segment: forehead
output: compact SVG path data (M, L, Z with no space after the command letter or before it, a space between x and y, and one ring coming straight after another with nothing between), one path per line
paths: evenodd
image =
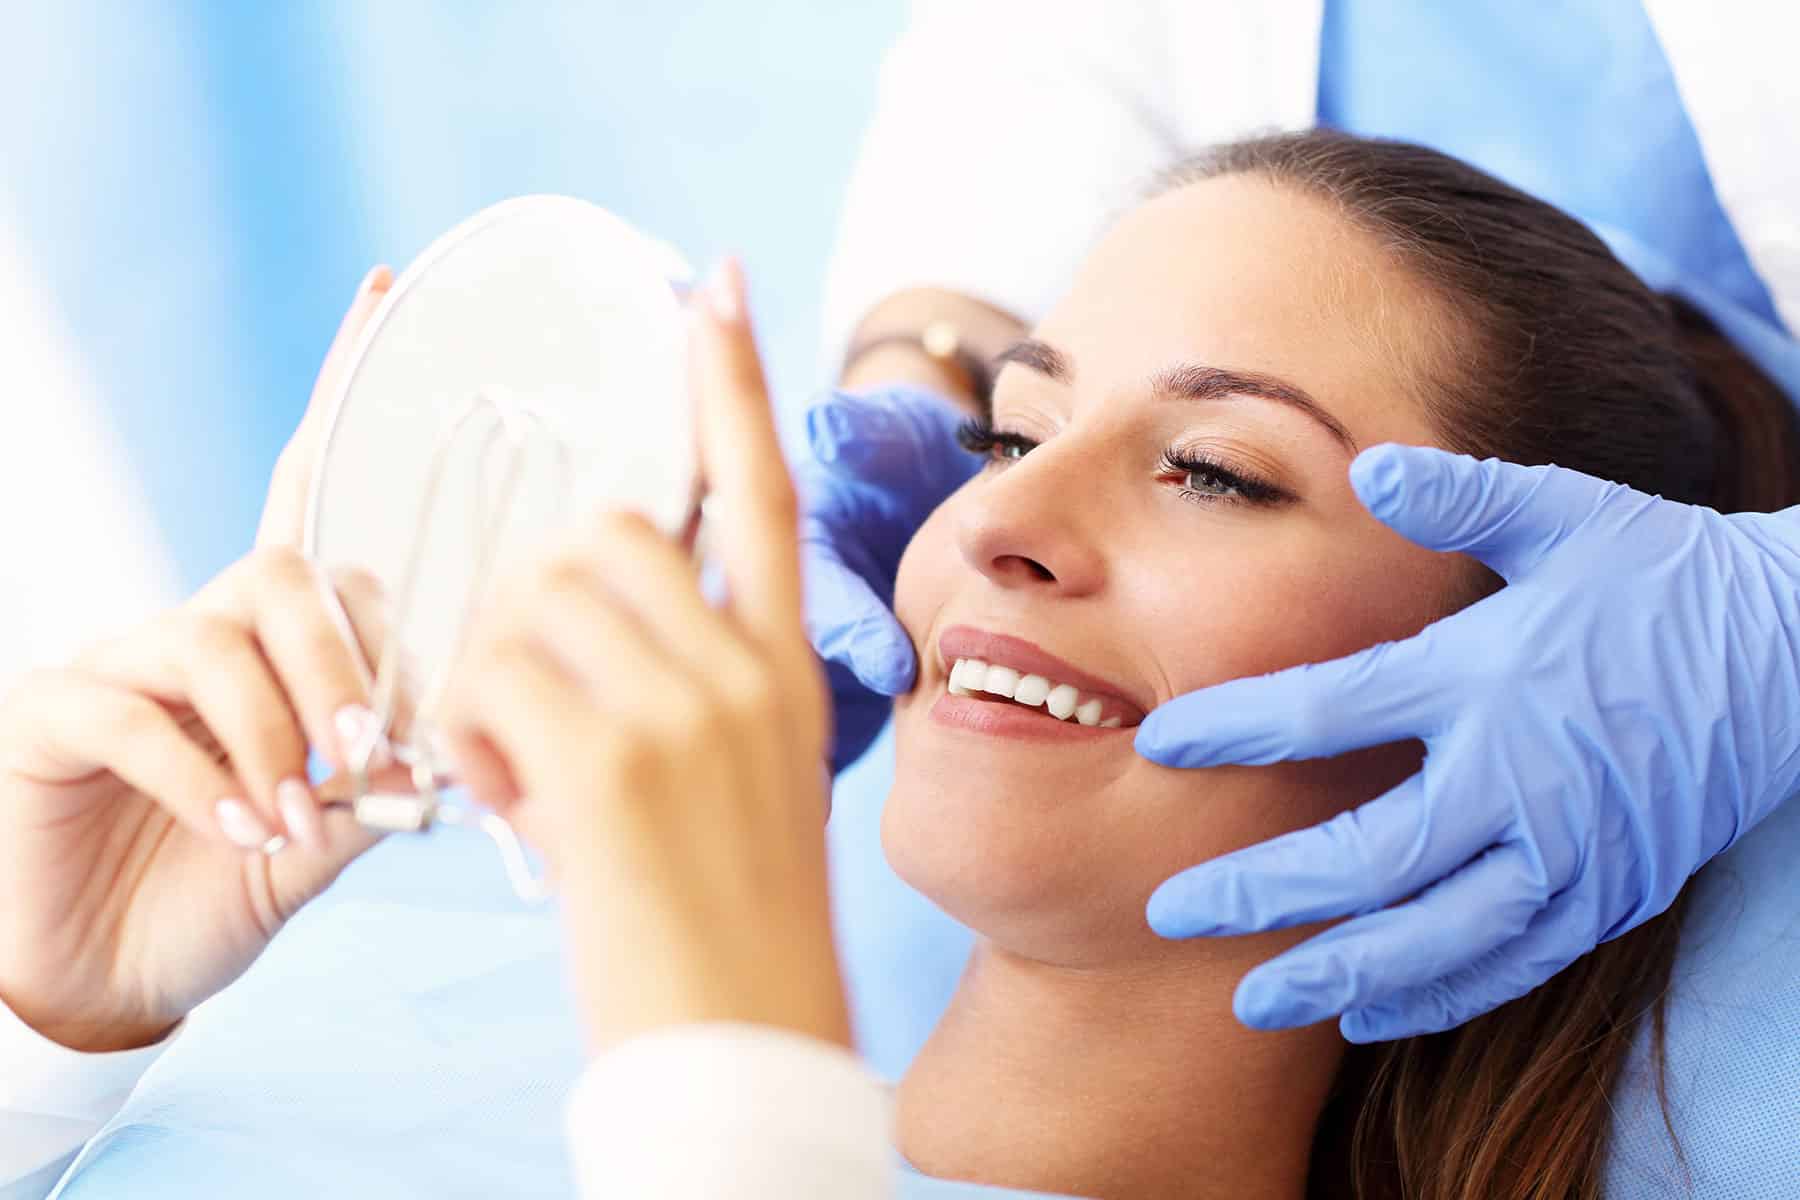
M1185 185L1144 203L1121 219L1091 252L1069 291L1039 326L1036 335L1073 359L1082 396L1132 392L1164 368L1189 363L1272 374L1297 384L1332 412L1362 446L1385 440L1434 442L1420 400L1444 320L1440 304L1370 237L1323 199L1251 176L1233 175Z

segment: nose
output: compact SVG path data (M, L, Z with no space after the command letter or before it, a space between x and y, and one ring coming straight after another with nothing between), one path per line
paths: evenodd
M1061 462L1043 446L1019 461L975 482L962 496L956 527L959 549L967 563L1002 588L1048 588L1069 596L1090 594L1099 588L1104 578L1104 561L1098 537L1096 504L1089 490L1082 488L1075 462Z

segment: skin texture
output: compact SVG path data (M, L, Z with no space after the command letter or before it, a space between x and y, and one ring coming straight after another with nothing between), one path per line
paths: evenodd
M1418 399L1430 385L1422 367L1445 330L1431 297L1398 272L1374 244L1323 203L1243 175L1207 181L1159 197L1126 216L1091 255L1069 293L1033 333L1067 360L1066 381L1013 362L997 378L993 425L1040 443L1022 456L1008 451L943 504L913 540L900 567L895 611L920 651L919 683L895 704L897 775L884 815L884 846L898 873L981 936L957 1000L900 1089L901 1151L930 1173L1101 1196L1300 1194L1313 1125L1342 1047L1331 1023L1281 1034L1252 1033L1231 1018L1230 992L1247 969L1317 930L1317 926L1252 937L1165 942L1147 928L1143 904L1162 879L1194 863L1325 819L1374 797L1418 767L1417 744L1388 746L1328 760L1180 773L1137 756L1129 728L1107 737L1044 746L940 725L929 714L947 684L937 638L955 624L1019 636L1117 685L1146 708L1211 683L1329 658L1414 633L1455 606L1475 576L1467 560L1423 551L1374 521L1356 500L1345 473L1356 449L1380 442L1437 444ZM1158 395L1150 380L1184 364L1265 373L1305 390L1343 426L1353 446L1292 405L1245 395L1199 401ZM1268 504L1217 494L1220 480L1159 466L1167 448L1194 453L1283 490L1289 498Z

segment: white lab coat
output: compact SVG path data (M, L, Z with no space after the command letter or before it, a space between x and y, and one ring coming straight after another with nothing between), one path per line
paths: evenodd
M838 250L828 276L824 362L834 364L861 313L893 291L926 285L959 289L1032 321L1049 306L1092 241L1151 175L1185 150L1263 129L1305 127L1315 115L1321 0L1145 0L1134 5L1034 0L918 0L913 21L884 64L878 108L847 197ZM884 1084L839 1053L798 1039L718 1026L661 1033L613 1051L593 1064L570 1105L570 1135L585 1195L744 1200L811 1195L857 1200L888 1195L892 1186ZM1790 60L1800 41L1800 10L1748 0L1646 0L1699 139L1721 203L1790 328L1800 329L1800 150L1793 138L1800 84ZM57 1169L98 1127L156 1052L89 1058L50 1048L0 1009L0 1199L46 1195Z

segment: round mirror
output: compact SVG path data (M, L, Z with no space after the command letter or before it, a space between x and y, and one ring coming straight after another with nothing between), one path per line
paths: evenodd
M689 276L681 257L600 207L563 196L527 196L490 207L439 238L399 276L365 330L332 411L307 515L305 549L323 567L358 567L378 577L397 606L410 571L410 601L394 616L407 675L424 681L448 668L465 614L521 554L598 507L632 507L673 533L684 523L695 500L696 448L685 382L684 314L675 288Z

